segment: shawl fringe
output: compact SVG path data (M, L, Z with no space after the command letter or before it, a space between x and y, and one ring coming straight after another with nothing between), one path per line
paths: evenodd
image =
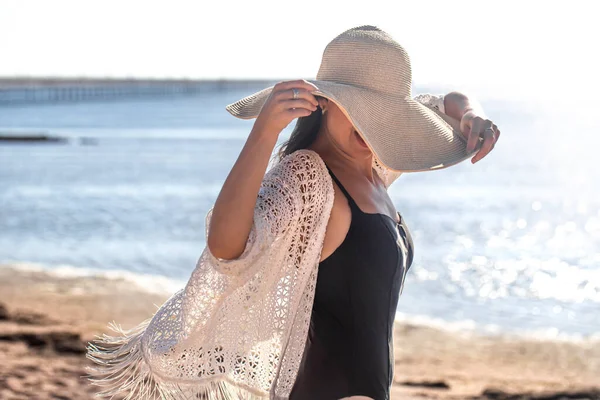
M224 400L263 400L268 399L269 395L261 395L223 379L199 383L184 383L163 379L152 372L144 359L141 347L141 340L146 328L153 318L149 318L130 330L124 330L114 322L109 323L109 328L119 335L113 336L105 334L88 343L86 357L96 364L86 367L87 377L91 384L101 389L94 396L101 398L112 398L118 395L125 400Z

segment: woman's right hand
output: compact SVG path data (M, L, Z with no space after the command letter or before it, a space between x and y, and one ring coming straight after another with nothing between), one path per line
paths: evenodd
M304 80L282 81L275 85L257 117L253 129L269 134L277 136L286 128L293 119L309 115L317 109L318 103L317 99L311 92L319 89L314 85ZM293 89L298 90L298 99L293 99Z

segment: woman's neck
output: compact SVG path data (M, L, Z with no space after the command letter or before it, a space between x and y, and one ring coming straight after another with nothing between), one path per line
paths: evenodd
M319 132L316 139L309 147L309 149L317 152L327 165L339 171L344 171L350 175L362 175L371 182L375 183L375 173L372 166L373 161L371 156L357 158L346 152L329 139L328 135Z

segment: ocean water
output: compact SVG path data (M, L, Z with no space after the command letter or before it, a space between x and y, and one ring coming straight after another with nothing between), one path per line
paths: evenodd
M594 149L600 144L597 127L591 121L571 121L556 117L552 112L531 112L508 100L481 101L489 114L503 130L494 152L474 166L468 161L444 170L402 175L389 190L392 198L411 229L416 248L415 257L398 309L398 318L458 329L532 334L555 337L587 337L600 332L600 174ZM154 276L168 290L183 287L205 245L204 219L254 122L232 118L223 107L254 91L241 89L177 97L126 99L117 101L0 107L0 132L38 131L69 137L69 144L0 144L0 263L34 263L48 269L114 274L120 271ZM282 140L290 133L293 123L281 135ZM81 138L94 138L92 143Z

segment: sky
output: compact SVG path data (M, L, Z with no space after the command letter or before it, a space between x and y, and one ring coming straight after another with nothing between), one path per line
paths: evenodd
M593 102L600 88L597 39L600 35L597 19L599 4L593 0L552 1L519 0L439 1L434 0L290 1L125 0L0 0L0 76L170 77L177 78L224 78L311 79L316 76L324 49L328 42L345 30L358 25L375 25L386 31L407 50L411 58L414 84L469 91L491 97L523 97L556 102L564 108L574 99L588 98Z

